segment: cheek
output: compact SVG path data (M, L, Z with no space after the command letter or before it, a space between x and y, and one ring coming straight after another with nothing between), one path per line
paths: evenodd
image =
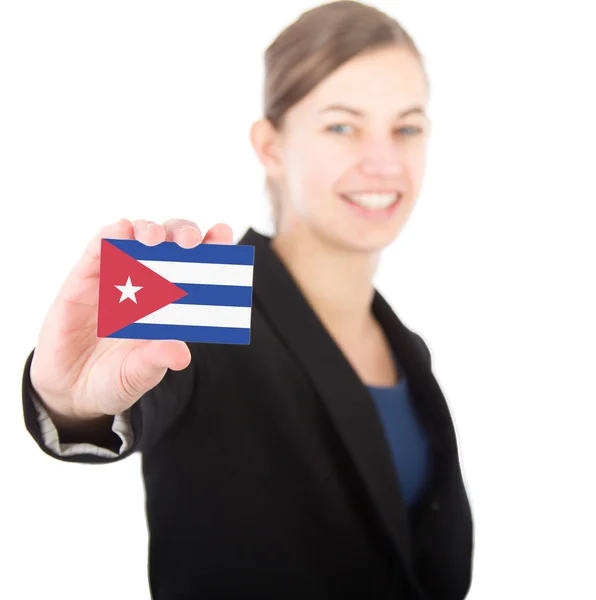
M351 172L357 163L358 159L344 141L343 145L341 140L323 140L308 150L310 172L309 177L312 184L317 188L319 195L332 195L336 193L338 187L349 172Z
M297 150L296 160L290 161L294 167L289 179L293 194L297 201L308 204L311 199L318 199L319 205L322 198L332 195L342 176L349 169L350 163L349 157L331 145L323 143L319 140L316 144L305 145Z
M404 161L405 174L407 175L409 185L415 189L419 189L424 174L426 158L425 152L423 148L421 148L408 154Z

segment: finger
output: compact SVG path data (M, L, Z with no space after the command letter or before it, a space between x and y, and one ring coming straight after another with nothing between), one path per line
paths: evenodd
M100 266L101 240L105 238L112 239L135 239L137 232L143 229L147 229L147 225L153 222L142 220L137 220L133 221L123 218L117 222L104 226L99 231L88 244L83 253L81 258L73 268L72 273L78 277L91 277L99 275ZM150 233L140 234L143 239L139 240L150 245L154 245L160 243L166 235L162 226L153 223L158 227L149 227Z
M101 239L105 238L122 239L131 239L133 234L133 225L128 219L120 219L117 223L113 223L102 227L89 243L85 251L88 256L93 260L99 260L101 249Z
M166 238L166 233L164 227L160 224L150 221L142 219L133 221L134 231L134 238L142 243L146 245L153 246L163 242Z
M121 219L117 222L102 227L99 231L88 244L83 253L81 258L73 269L76 274L83 277L95 276L99 273L101 246L101 241L103 238L122 239L132 239L133 235L133 224L128 219Z
M197 224L192 221L184 219L170 219L163 224L166 231L166 240L175 242L179 245L185 248L192 248L202 242L202 234Z
M224 223L218 223L208 230L203 239L203 243L224 244L233 244L233 232L230 226Z

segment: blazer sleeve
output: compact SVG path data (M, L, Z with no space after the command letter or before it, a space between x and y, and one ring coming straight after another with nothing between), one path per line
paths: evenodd
M75 444L61 444L59 434L46 412L31 382L30 369L35 350L34 348L25 362L22 379L22 399L23 415L26 428L40 448L51 457L67 462L88 463L106 463L118 461L136 452L146 452L152 448L172 425L179 419L192 398L196 395L198 382L196 361L193 351L193 344L189 344L191 359L189 366L181 371L168 370L160 383L144 395L124 413L115 416L112 427L113 437L110 447L103 447L82 441Z

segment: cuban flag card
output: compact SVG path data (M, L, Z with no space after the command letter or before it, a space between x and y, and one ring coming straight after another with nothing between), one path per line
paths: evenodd
M155 246L148 246L136 240L103 238L101 243L97 331L97 337L154 340L179 340L190 342L234 344L250 344L250 335L254 257L254 246L234 245L200 244L190 249L183 248L174 242L163 242Z

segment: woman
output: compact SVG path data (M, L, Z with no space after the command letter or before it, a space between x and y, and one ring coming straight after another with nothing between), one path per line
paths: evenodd
M309 11L283 32L266 51L265 115L251 129L251 142L266 171L277 227L273 239L249 229L239 243L255 246L251 340L249 346L96 339L99 240L103 237L135 238L150 246L168 239L188 248L200 243L232 243L231 228L221 223L203 235L194 221L172 220L162 224L122 220L101 230L67 278L47 316L24 371L23 398L26 427L44 451L62 461L108 463L142 451L150 542L150 582L153 598L337 598L462 599L468 593L472 564L472 518L460 470L455 434L447 405L431 370L430 352L421 337L406 328L371 284L380 254L404 226L421 188L429 126L425 111L428 89L420 53L398 23L376 9L354 2L335 2Z

